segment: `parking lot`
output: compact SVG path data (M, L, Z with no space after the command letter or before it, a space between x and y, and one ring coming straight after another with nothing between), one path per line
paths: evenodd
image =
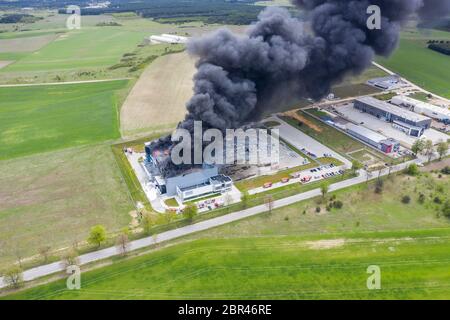
M284 181L280 181L272 184L268 184L265 186L252 189L248 191L250 195L260 193L279 188L285 186L297 183L306 184L315 182L336 176L344 174L345 166L336 166L331 164L329 165L325 165L310 169L294 173L293 173L288 177L286 177Z
M324 145L297 129L293 127L276 116L276 121L282 124L276 128L280 130L279 131L280 137L292 145L299 150L306 153L312 158L331 157L339 160L345 164L349 168L351 168L351 162L347 159L331 149Z
M348 119L367 128L386 136L398 140L403 145L410 148L417 139L406 134L401 131L396 129L389 123L367 113L364 113L354 108L352 103L347 103L336 108L338 112ZM422 137L432 140L434 144L435 144L442 140L446 141L449 136L434 129L427 129Z

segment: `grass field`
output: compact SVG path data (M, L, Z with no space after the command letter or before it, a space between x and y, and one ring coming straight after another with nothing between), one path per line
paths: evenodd
M114 265L82 274L82 289L78 291L65 291L65 282L59 281L22 292L5 298L26 299L160 299L244 298L267 299L275 298L298 299L422 299L426 298L441 299L450 297L450 254L448 247L450 232L450 220L437 215L441 206L433 201L435 196L446 197L450 188L450 181L447 175L439 179L436 174L423 174L419 177L399 176L386 179L382 194L374 194L374 183L359 185L333 193L345 204L343 208L326 211L322 200L314 199L299 203L264 214L209 230L176 240L174 245L140 257L121 262L116 259ZM382 289L378 291L366 291L367 267L374 264L380 266L382 274ZM411 204L402 204L401 197L406 194L412 195ZM421 204L417 202L419 193L425 193L425 202ZM316 205L322 207L320 214L315 211Z
M368 238L345 238L313 240L293 236L285 237L246 238L227 240L205 240L184 244L83 274L81 290L70 291L66 289L65 280L26 291L7 298L20 299L365 299L416 299L433 298L448 299L450 295L450 275L448 271L450 264L447 239L409 236L399 233L397 238L381 234ZM381 290L368 290L366 284L368 276L367 267L376 264L381 268Z
M186 103L192 95L193 82L192 79L195 71L194 60L184 52L162 56L155 60L143 73L125 101L121 109L121 129L124 135L132 134L137 132L159 130L170 130L174 128L179 121L181 121L186 113Z
M379 58L378 62L416 84L424 88L429 91L450 99L450 73L447 71L450 70L450 60L448 56L433 51L427 48L426 40L433 39L435 40L440 39L450 40L450 33L446 32L433 32L429 34L420 34L416 32L404 34L400 42L400 46L390 59Z
M6 262L16 261L16 250L24 257L36 255L40 247L47 243L54 250L71 245L73 240L84 241L92 225L102 224L110 231L118 231L130 222L129 212L134 208L128 194L126 186L118 169L109 145L96 145L73 148L15 159L0 161L0 231L0 270Z
M122 54L134 49L137 45L142 42L146 34L143 32L134 32L123 29L119 27L98 27L100 28L83 29L66 33L61 35L57 39L38 51L31 54L4 69L3 72L34 71L43 71L60 70L93 67L109 66L119 61Z
M360 149L365 147L363 144L357 141L329 126L317 120L309 115L305 112L298 111L300 115L304 117L315 125L321 128L322 131L320 133L312 129L306 125L299 126L297 121L288 117L284 117L283 119L298 129L322 143L323 143L336 151L345 155L346 153Z
M13 87L6 87L0 88L0 126L2 130L0 134L0 159L5 159L73 146L87 144L116 138L120 137L118 119L119 102L117 96L121 90L125 89L128 81L112 81L110 82L64 85Z

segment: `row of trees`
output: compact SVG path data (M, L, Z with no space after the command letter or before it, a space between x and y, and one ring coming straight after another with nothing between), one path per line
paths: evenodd
M437 144L436 149L431 140L419 139L417 140L416 140L412 146L411 150L416 156L420 154L421 154L428 157L428 161L431 161L431 159L435 151L439 154L439 160L441 160L445 155L446 157L449 147L449 143L445 141L442 141Z

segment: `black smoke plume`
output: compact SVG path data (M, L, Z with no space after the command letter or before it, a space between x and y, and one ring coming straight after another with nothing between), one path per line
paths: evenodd
M223 131L228 128L237 128L254 121L288 98L310 98L318 100L329 94L332 85L340 82L346 76L350 74L356 75L368 68L376 55L389 56L398 45L400 28L411 16L419 16L422 20L435 19L450 13L449 0L292 0L296 6L307 13L311 27L311 32L305 31L304 23L291 15L286 9L270 7L261 12L256 23L251 26L245 35L237 35L226 29L221 29L213 33L188 42L188 50L191 55L198 57L197 72L194 78L194 95L187 104L188 115L177 127L193 131L193 121L203 121L203 129L217 128ZM366 9L371 5L378 5L381 10L381 30L369 30L367 23L369 16ZM162 167L165 175L173 175L178 171L185 170L186 166L175 167L169 159ZM169 136L154 143L153 148L170 148L172 143Z

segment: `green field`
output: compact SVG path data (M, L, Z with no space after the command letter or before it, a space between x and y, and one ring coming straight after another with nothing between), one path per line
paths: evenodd
M16 262L18 253L23 259L37 255L42 245L49 245L53 251L69 246L75 241L81 242L85 240L91 227L97 224L103 224L109 232L115 232L128 225L131 219L129 212L135 208L108 144L78 147L14 159L0 161L0 252L0 270L8 263ZM41 257L37 256L37 262L42 263ZM57 259L62 253L55 253Z
M66 85L11 87L0 87L0 125L2 129L0 133L0 159L5 159L73 146L88 144L120 137L118 119L118 111L119 105L118 94L127 87L127 81L112 81L106 82Z
M18 299L366 299L422 299L426 298L445 299L450 298L450 256L447 239L434 239L430 237L411 237L405 234L397 234L398 238L382 234L369 238L311 240L298 237L285 237L247 238L227 240L205 240L181 245L91 272L83 273L81 291L67 291L65 281L61 281L26 291L9 298ZM368 276L367 267L376 264L381 268L381 290L368 290L366 284Z
M415 84L424 88L429 91L450 99L450 71L450 57L440 53L431 50L427 48L427 40L432 39L441 39L450 40L450 33L446 32L433 32L430 34L419 34L415 33L409 34L404 34L399 47L392 57L388 59L379 58L378 62L389 69L401 75Z
M52 42L43 48L29 55L4 69L3 72L32 71L45 71L95 67L109 66L119 61L122 54L133 49L144 40L145 32L134 32L123 29L119 27L102 27L70 32L60 35L58 39Z
M448 299L450 295L450 253L449 249L450 220L437 214L442 206L432 201L437 195L445 200L450 189L450 181L447 175L440 178L435 174L423 174L419 177L399 176L386 179L382 194L374 194L374 183L359 185L334 193L344 204L344 208L325 211L323 200L315 199L302 202L264 214L188 236L171 242L171 246L143 256L123 261L114 260L114 265L83 273L81 291L67 291L63 280L21 292L5 298L24 299L222 299L228 298L243 299L365 299ZM382 290L370 292L365 286L368 275L365 271L369 265L379 265L382 273ZM402 204L401 197L408 193L412 199L411 204ZM424 204L417 203L419 193L425 193ZM321 214L315 212L315 206L322 206Z

